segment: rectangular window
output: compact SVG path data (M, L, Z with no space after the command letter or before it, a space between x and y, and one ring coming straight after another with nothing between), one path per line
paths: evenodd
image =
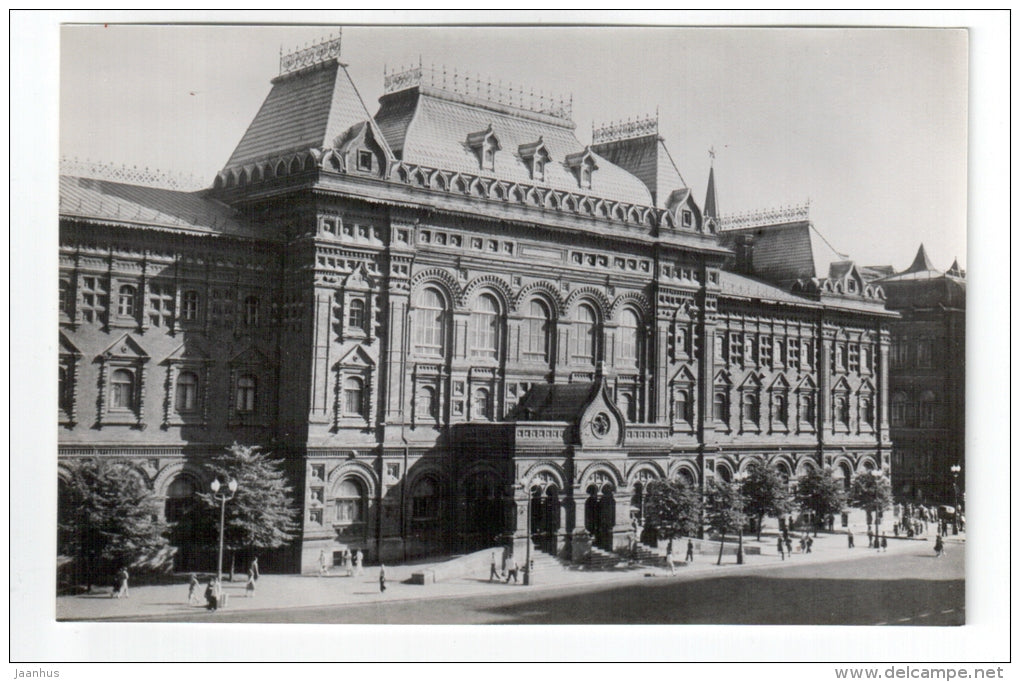
M757 338L753 335L749 334L744 336L744 364L755 364L757 361Z
M358 153L358 169L364 171L372 171L372 155L371 151L361 150Z
M771 337L767 336L764 336L759 339L760 357L761 366L770 367L773 361L773 342Z
M743 364L744 358L744 342L740 333L731 333L729 340L729 362L738 365Z
M232 289L216 288L211 291L210 314L211 322L219 325L230 326L233 322L234 308L234 293Z
M929 339L921 339L917 344L917 366L923 368L928 368L932 366L932 341Z
M780 367L784 364L785 360L786 339L779 337L775 337L773 344L773 366Z
M153 282L149 284L149 305L148 314L150 325L157 327L171 327L174 309L174 290L172 285L166 285Z
M82 281L82 319L86 322L103 322L107 311L107 291L100 277L92 276L83 276Z
M796 369L800 369L801 365L801 340L798 338L792 338L788 340L787 347L787 362L790 367Z
M850 344L848 349L849 355L848 368L851 373L860 373L860 348L858 344Z

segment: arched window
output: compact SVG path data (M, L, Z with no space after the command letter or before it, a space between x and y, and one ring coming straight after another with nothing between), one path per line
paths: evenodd
M636 313L630 309L623 309L618 329L618 350L617 357L621 364L632 365L638 364L638 351L640 322Z
M171 483L167 490L164 512L166 521L172 523L179 521L184 517L189 509L195 504L197 488L193 481L188 476L177 476Z
M244 302L244 322L245 326L253 327L258 325L259 321L259 310L260 302L258 297L254 296L247 296Z
M256 405L256 398L257 382L255 377L251 375L242 375L237 379L236 396L236 411L239 413L251 413L255 411Z
M546 304L538 299L532 299L529 303L526 313L524 335L524 354L526 359L539 360L549 362L551 355L551 336L552 324L550 311Z
M352 524L364 521L365 503L364 487L357 479L347 478L338 486L335 502L335 521L339 524Z
M920 422L920 426L927 427L934 426L936 419L936 404L934 391L925 391L921 397L919 418Z
M800 421L809 424L813 424L815 420L815 400L813 395L809 393L802 393L799 398L800 402Z
M744 421L758 424L760 419L760 405L758 395L753 392L745 392L742 399L743 401L744 412L743 417Z
M576 319L574 326L574 335L575 339L574 358L578 361L591 364L595 364L597 360L598 319L593 308L587 304L580 304L577 308Z
M112 373L111 380L111 384L110 403L111 409L130 410L134 409L134 375L132 371L125 369L117 369Z
M874 406L872 398L866 395L861 398L860 406L862 423L870 427L874 426Z
M418 407L417 411L419 419L434 419L438 418L438 406L435 389L430 386L419 387L418 398Z
M842 395L835 396L834 405L834 413L835 418L840 424L845 426L849 424L849 407L847 398Z
M438 518L439 514L439 499L437 487L431 478L423 478L416 483L411 495L412 503L412 518L417 520L432 519Z
M788 415L787 398L783 393L775 392L772 396L772 417L773 421L782 424L786 424Z
M481 294L475 299L471 318L471 357L476 357L497 359L500 338L500 331L499 306L495 298L489 294Z
M689 393L685 390L677 390L674 394L674 421L687 422L691 421Z
M189 290L184 292L182 300L182 316L185 321L193 322L198 320L199 302L199 295L197 291Z
M418 354L432 356L444 356L446 351L445 342L445 334L447 314L446 303L443 297L436 289L428 288L422 291L418 298L415 331L415 350Z
M136 288L130 285L122 285L119 290L118 303L118 314L127 317L133 317L135 314Z
M906 408L907 400L906 395L902 392L898 392L892 395L891 406L891 420L893 426L902 426L906 425Z
M352 376L346 378L344 384L344 408L345 414L355 416L364 416L364 403L363 382L360 377Z
M713 420L720 423L729 423L729 401L725 391L715 391L713 398Z
M366 328L365 321L365 302L361 299L356 298L349 301L347 321L348 331L355 332L364 332Z
M179 412L190 412L196 410L198 405L198 377L194 372L188 371L183 371L178 376L175 389L176 410Z
M472 418L476 420L487 420L491 419L491 406L490 393L488 389L483 387L477 387L473 394Z

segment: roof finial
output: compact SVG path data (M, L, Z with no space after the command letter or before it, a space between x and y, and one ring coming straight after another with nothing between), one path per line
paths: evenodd
M715 145L711 145L709 148L708 153L710 157L710 165L714 166L715 153L714 146Z

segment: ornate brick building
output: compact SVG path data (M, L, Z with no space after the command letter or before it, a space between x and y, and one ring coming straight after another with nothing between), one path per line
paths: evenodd
M61 177L60 292L60 457L128 456L174 518L204 481L199 462L233 441L254 443L287 458L302 507L302 530L288 569L311 568L320 554L356 546L385 559L483 547L534 530L549 551L569 553L574 542L617 547L642 505L642 488L651 479L680 476L700 486L710 477L733 479L751 458L765 458L791 478L809 467L831 465L840 476L889 465L888 394L889 314L881 288L868 283L852 263L835 264L828 277L816 276L806 210L768 213L721 221L712 176L705 202L698 204L669 156L654 119L605 127L586 145L576 137L568 102L534 101L420 68L388 75L378 113L370 115L332 43L286 57L269 95L211 188L197 191L150 187L142 178L113 179L81 169Z
M888 296L887 306L901 315L891 326L890 401L893 489L898 498L917 502L954 504L957 491L964 491L965 408L965 371L966 283L965 274L956 262L946 271L937 270L930 261L922 244L909 268L899 273L875 271L881 277L873 281L885 289ZM960 474L954 475L952 466L961 466Z

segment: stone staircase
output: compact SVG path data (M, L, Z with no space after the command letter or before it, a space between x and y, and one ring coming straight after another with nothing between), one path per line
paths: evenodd
M566 570L569 565L569 563L545 551L533 547L531 553L531 559L533 570L536 576L539 575Z

